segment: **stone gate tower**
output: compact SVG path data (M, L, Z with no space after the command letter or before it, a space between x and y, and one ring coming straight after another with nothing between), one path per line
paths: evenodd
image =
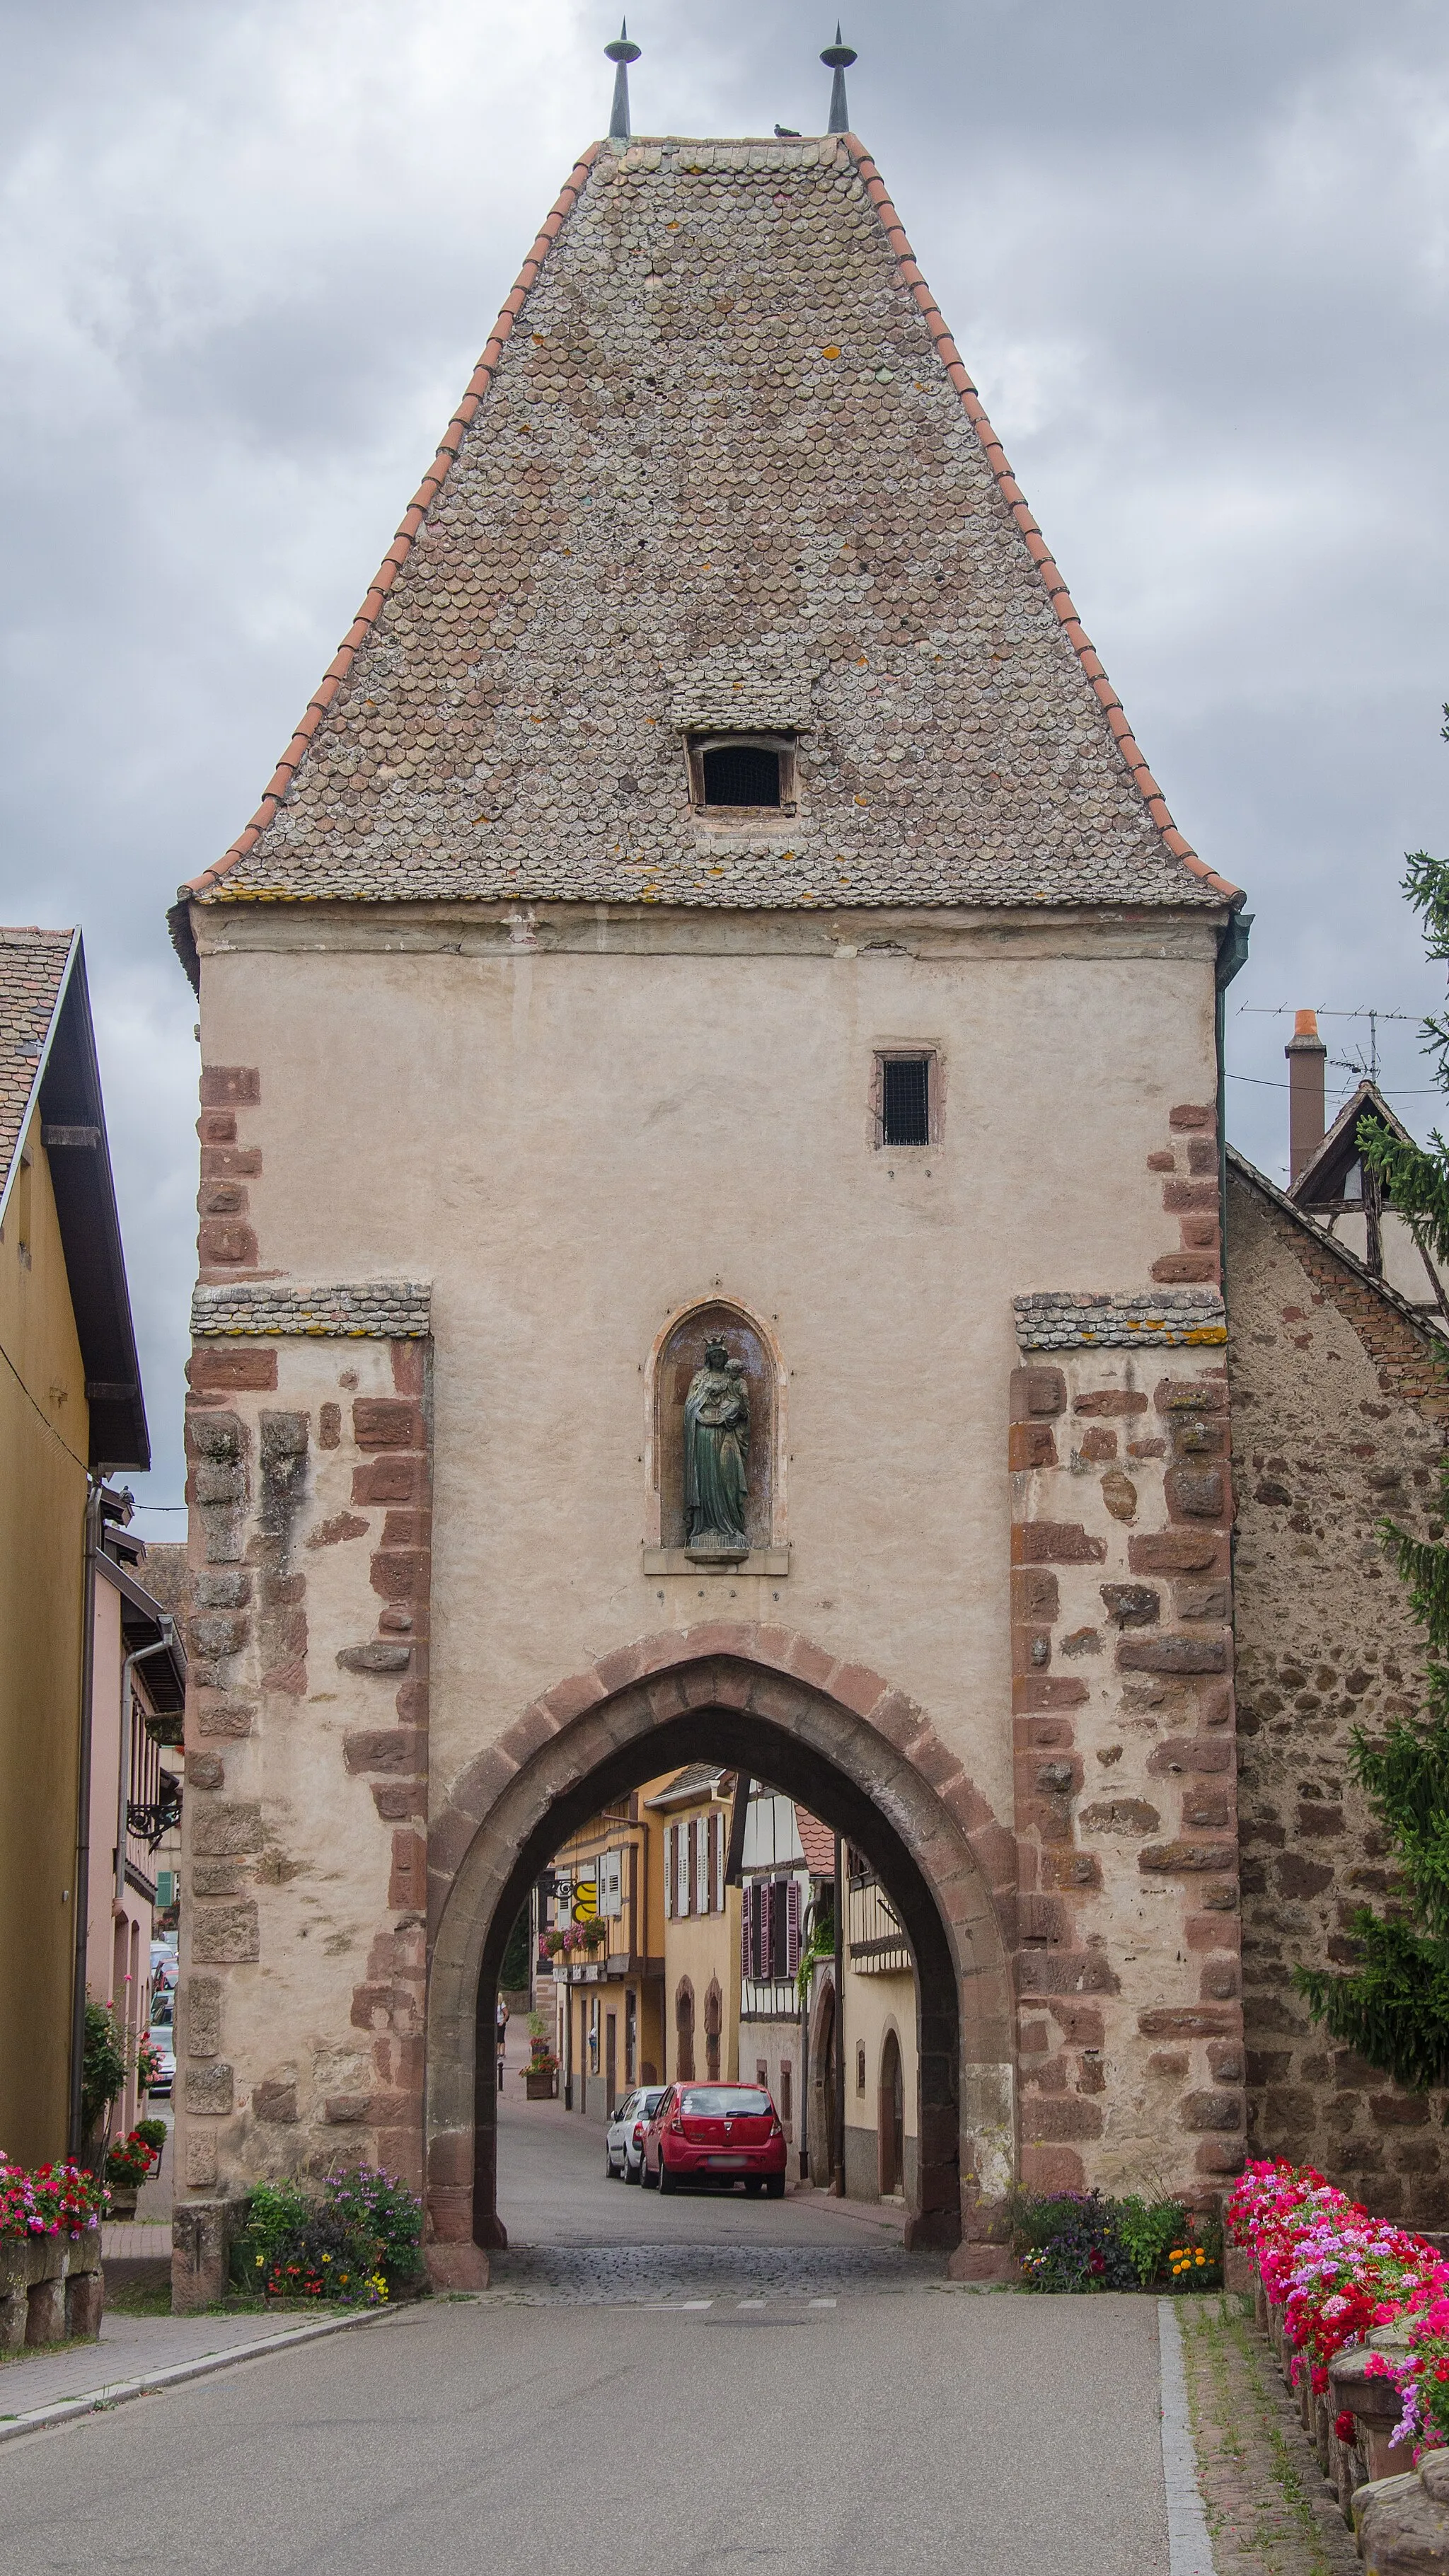
M810 1762L818 1812L878 1822L923 1958L923 2233L982 2263L1009 2181L1217 2184L1240 2162L1242 2117L1214 991L1240 899L1176 831L865 149L849 133L760 143L611 139L583 154L542 228L415 500L247 829L172 915L202 1006L201 1216L189 1417L195 1590L179 2092L181 2231L197 2246L228 2191L360 2151L427 2183L437 2277L478 2278L494 2230L473 2015L525 1877L587 1784L657 1771L661 1746L753 1727L759 1771ZM747 1544L692 1551L677 1471L681 1389L711 1334L743 1357L751 1404Z

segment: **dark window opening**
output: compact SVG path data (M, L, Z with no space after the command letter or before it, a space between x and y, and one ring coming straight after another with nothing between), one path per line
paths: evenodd
M888 1146L912 1146L929 1144L929 1057L887 1058L882 1065L882 1143Z
M701 758L703 801L707 807L765 807L778 809L782 804L780 756L776 751L753 744L728 744L705 750Z

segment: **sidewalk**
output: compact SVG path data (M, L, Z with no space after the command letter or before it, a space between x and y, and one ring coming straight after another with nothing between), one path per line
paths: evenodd
M202 2375L257 2348L295 2343L356 2326L389 2310L334 2310L314 2319L270 2315L202 2315L188 2318L106 2316L98 2342L23 2353L0 2362L0 2441L54 2418L57 2410L75 2406L109 2405L142 2392L150 2384Z

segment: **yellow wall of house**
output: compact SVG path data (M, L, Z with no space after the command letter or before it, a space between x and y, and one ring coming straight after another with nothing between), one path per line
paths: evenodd
M665 1927L665 1962L666 2078L674 2081L680 2074L676 2000L681 1981L688 1976L694 1991L694 2075L703 2081L707 2073L705 2001L712 1980L717 1980L721 1995L720 2080L731 2082L739 2080L739 1996L740 1890L732 1887L724 1890L724 1911L712 1914L668 1918Z
M877 2198L879 2186L878 2157L881 2080L887 2032L895 2032L902 2058L906 2174L913 2174L919 2126L919 2085L915 1980L911 1972L862 1974L846 1965L844 2023L847 2061L845 2098L847 2191L851 2197ZM864 2053L864 2083L861 2079L861 2049Z
M63 2154L66 2143L75 1893L78 1736L88 1409L55 1202L37 1114L24 1140L33 1160L16 1177L0 1238L0 1345L12 1366L0 1365L0 1889L0 2148L24 2164Z

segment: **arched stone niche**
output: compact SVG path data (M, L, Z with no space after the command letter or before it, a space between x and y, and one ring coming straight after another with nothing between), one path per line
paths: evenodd
M689 1387L711 1340L722 1343L730 1359L741 1362L749 1394L750 1428L746 1530L752 1552L783 1546L785 1539L783 1455L783 1373L775 1346L765 1327L742 1306L720 1298L690 1307L672 1319L656 1343L649 1370L647 1435L650 1517L654 1525L654 1545L673 1551L685 1545L684 1498L684 1409Z

